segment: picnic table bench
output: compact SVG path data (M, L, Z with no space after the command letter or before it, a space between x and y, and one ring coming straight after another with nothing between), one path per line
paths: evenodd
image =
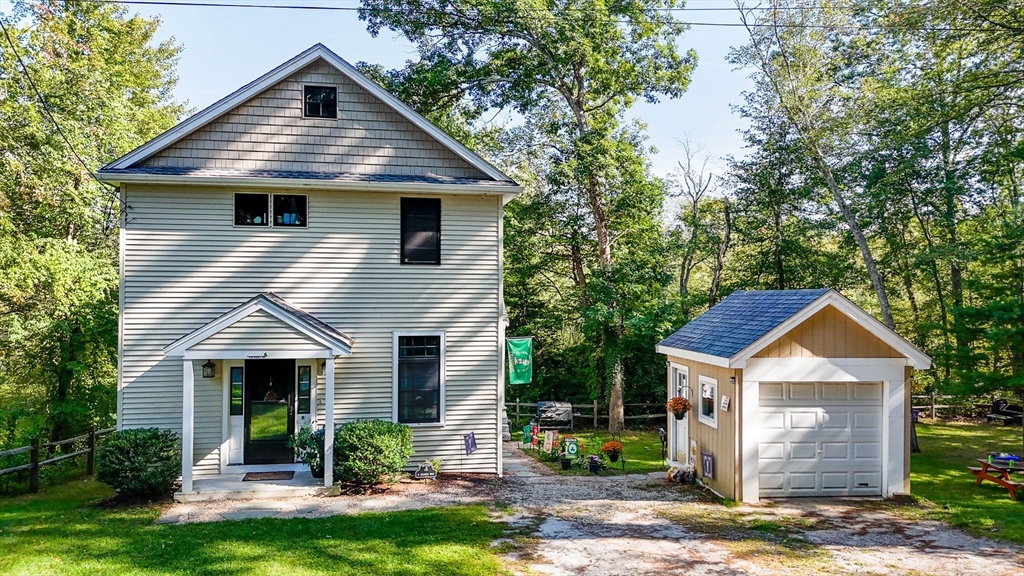
M968 470L977 478L976 485L980 485L984 480L988 480L997 484L1007 489L1011 497L1016 500L1018 491L1024 486L1024 482L1019 482L1012 480L1012 473L1024 473L1024 468L1015 468L1011 466L1009 461L1005 461L995 460L991 462L986 459L976 459L982 465L979 467L973 467L969 466Z

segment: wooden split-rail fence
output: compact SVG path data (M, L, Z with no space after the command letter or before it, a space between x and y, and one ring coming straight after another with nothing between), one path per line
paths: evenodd
M28 453L29 457L29 463L0 470L0 476L28 470L29 478L29 491L35 493L39 488L39 471L42 467L83 455L87 455L87 475L93 475L95 470L95 458L97 439L116 430L112 427L100 430L91 427L88 433L63 440L44 443L38 438L32 440L29 446L0 451L0 458L8 457ZM84 441L86 448L40 460L41 454L46 450L51 450L66 445Z
M583 404L572 404L573 417L578 424L581 419L596 429L600 427L602 420L607 421L609 417L606 406L595 400L591 403ZM664 403L630 403L623 405L627 412L641 412L632 414L628 413L624 416L625 420L638 420L665 419L667 415ZM520 402L518 398L516 402L505 402L507 416L516 428L526 423L536 416L537 402Z

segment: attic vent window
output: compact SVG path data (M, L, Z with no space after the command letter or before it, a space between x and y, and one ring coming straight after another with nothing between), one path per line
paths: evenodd
M337 118L337 88L333 87L315 86L304 86L304 116L315 118Z

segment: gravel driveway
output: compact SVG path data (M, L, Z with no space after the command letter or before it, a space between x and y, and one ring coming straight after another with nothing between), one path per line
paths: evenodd
M1024 576L1024 550L1017 546L976 538L940 522L903 520L885 510L890 505L878 500L781 500L760 505L729 508L707 500L699 491L649 479L556 476L511 445L507 447L505 457L536 476L507 475L497 496L516 511L505 518L523 535L510 544L509 561L518 573L611 575L678 574L870 574Z

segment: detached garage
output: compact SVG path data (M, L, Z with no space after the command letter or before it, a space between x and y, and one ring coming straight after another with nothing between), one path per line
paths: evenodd
M702 482L724 497L753 503L762 497L836 496L886 496L909 491L910 383L914 369L928 369L931 362L927 355L834 290L737 291L657 345L658 352L668 355L668 397L686 397L693 407L685 417L668 416L669 464L693 464Z

